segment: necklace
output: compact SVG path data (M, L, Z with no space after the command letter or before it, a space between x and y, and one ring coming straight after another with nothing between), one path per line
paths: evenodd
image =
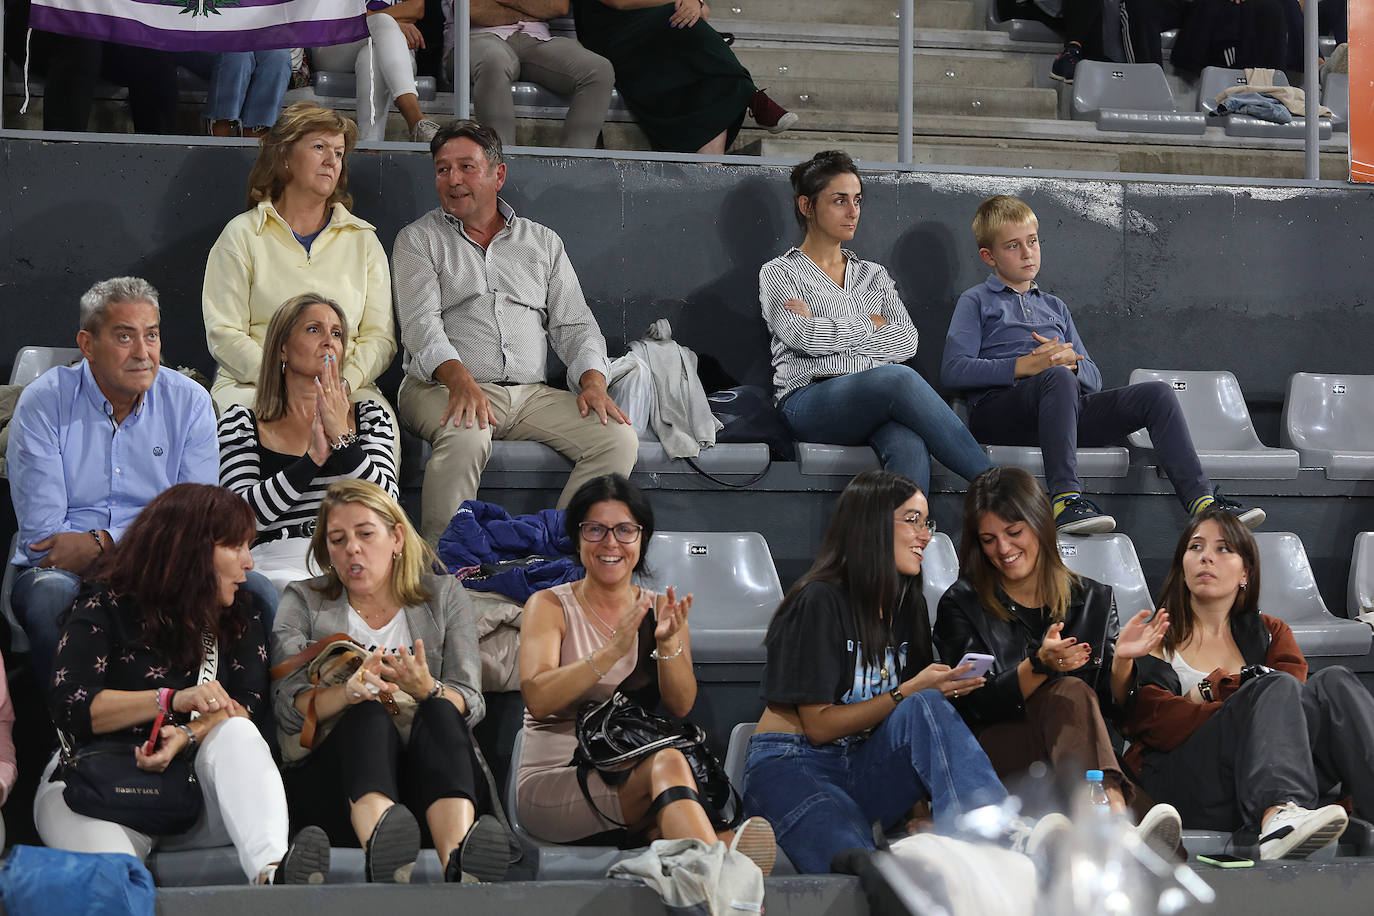
M605 620L595 608L587 596L585 579L578 582L573 588L581 587L580 596L575 592L582 606L587 609L609 634L613 638L618 631L618 627L614 626ZM635 595L632 601L639 600L640 587L635 586Z

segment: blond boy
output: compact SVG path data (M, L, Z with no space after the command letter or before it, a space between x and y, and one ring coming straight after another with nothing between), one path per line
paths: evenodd
M991 277L961 294L948 329L942 364L942 383L965 392L969 405L969 426L976 439L983 444L1037 446L1042 450L1047 485L1060 532L1082 534L1113 530L1116 521L1083 496L1076 466L1078 446L1101 447L1119 443L1130 431L1148 429L1159 461L1187 512L1195 515L1214 503L1230 509L1250 528L1262 523L1266 514L1256 506L1247 508L1223 499L1202 470L1174 390L1160 381L1103 390L1101 373L1087 353L1065 302L1037 287L1041 256L1038 222L1032 209L1017 198L1000 194L981 203L972 225L982 260L994 269Z

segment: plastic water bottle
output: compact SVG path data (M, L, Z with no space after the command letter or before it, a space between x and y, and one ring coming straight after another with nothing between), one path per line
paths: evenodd
M1085 777L1087 782L1089 803L1096 808L1110 810L1110 802L1103 783L1104 771L1093 769L1086 771Z

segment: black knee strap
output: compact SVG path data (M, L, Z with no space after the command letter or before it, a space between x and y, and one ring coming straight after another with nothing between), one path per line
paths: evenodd
M698 793L694 788L682 785L678 785L667 788L656 796L652 801L646 813L645 818L655 818L661 810L668 805L683 800L691 800L704 807Z

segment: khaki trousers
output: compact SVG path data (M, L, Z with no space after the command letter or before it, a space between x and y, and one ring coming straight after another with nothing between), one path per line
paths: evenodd
M574 492L589 480L612 472L628 476L637 458L638 437L632 425L611 421L603 425L595 414L580 417L575 394L540 384L507 386L485 383L480 386L488 398L498 425L486 429L459 427L439 423L448 403L448 390L443 385L421 382L407 375L400 386L399 410L402 421L411 432L431 443L434 451L425 469L422 498L421 535L434 545L463 501L477 497L482 471L490 455L493 440L532 440L548 445L575 463L557 504L564 508Z

